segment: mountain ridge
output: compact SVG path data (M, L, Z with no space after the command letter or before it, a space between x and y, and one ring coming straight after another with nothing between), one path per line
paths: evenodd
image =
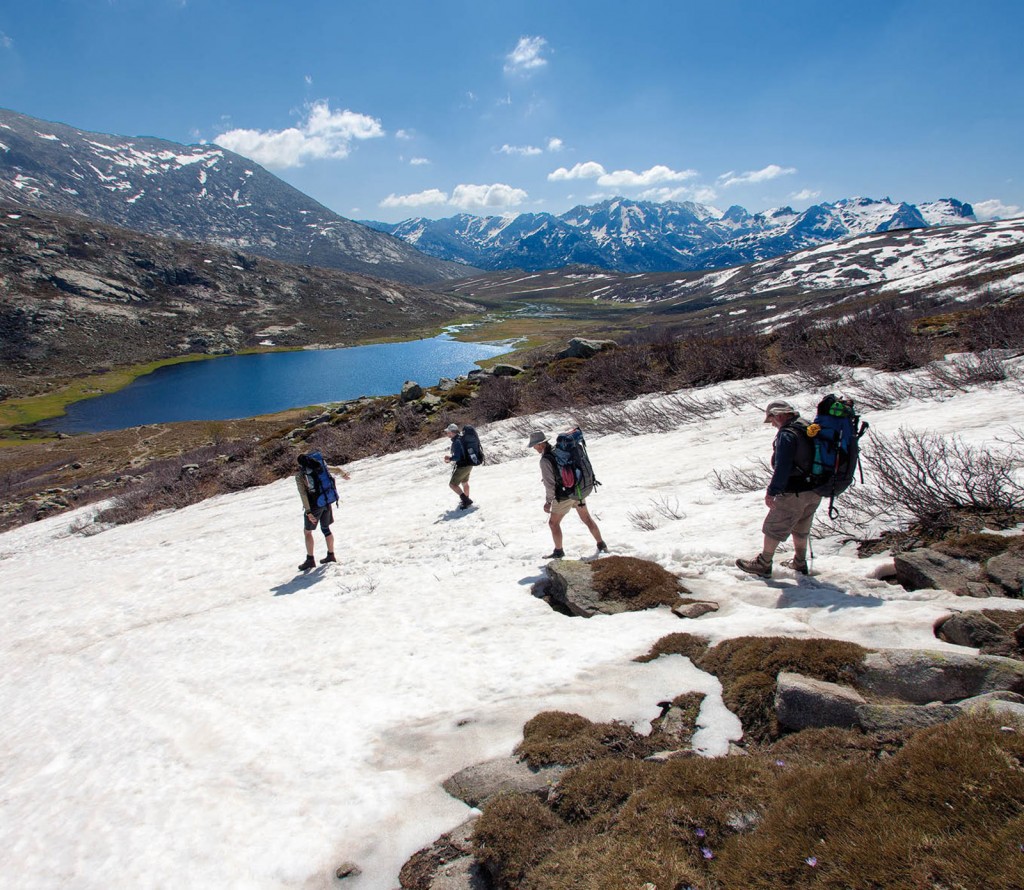
M93 220L162 237L201 241L290 263L313 265L426 286L461 277L474 271L425 254L401 240L338 215L253 162L215 144L185 145L153 137L127 137L86 131L61 123L44 121L0 107L0 199L41 210L78 214Z

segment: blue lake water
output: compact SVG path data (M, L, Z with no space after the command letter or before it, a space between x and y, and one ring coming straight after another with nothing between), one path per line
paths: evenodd
M192 420L222 420L272 413L295 407L398 393L406 380L414 380L424 386L435 386L440 377L456 377L474 368L477 361L510 351L507 344L459 342L445 335L423 340L324 350L308 350L232 356L164 367L135 381L122 390L69 405L66 415L43 422L45 428L68 433L97 432L147 424Z

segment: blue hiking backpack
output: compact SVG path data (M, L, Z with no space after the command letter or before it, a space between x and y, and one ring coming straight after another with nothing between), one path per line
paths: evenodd
M299 456L298 462L306 477L306 485L312 509L321 509L338 502L339 498L335 483L320 452L316 451Z
M596 478L586 450L585 440L581 430L577 427L573 432L559 434L551 451L555 465L556 500L563 500L569 497L575 497L582 500L582 492L601 484Z
M856 412L852 398L828 394L819 403L814 421L806 427L806 431L814 446L814 455L810 476L815 485L813 490L818 494L829 499L828 515L833 520L839 515L834 506L834 498L852 485L859 463L859 440L870 426Z

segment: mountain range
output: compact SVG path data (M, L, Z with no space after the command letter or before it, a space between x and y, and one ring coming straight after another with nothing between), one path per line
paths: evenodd
M517 268L532 272L577 264L628 273L714 269L759 261L852 236L876 232L976 222L972 206L952 198L916 205L884 199L854 198L815 205L799 213L788 206L754 214L737 205L724 211L692 202L652 203L615 198L590 206L578 206L564 214L535 213L482 217L465 214L438 220L415 218L394 224L363 220L367 225L397 237L436 257L489 270Z
M37 209L74 214L153 235L205 242L289 263L321 266L423 286L465 276L474 270L427 255L404 242L340 216L247 159L214 144L186 145L149 137L127 137L89 132L0 108L0 199Z

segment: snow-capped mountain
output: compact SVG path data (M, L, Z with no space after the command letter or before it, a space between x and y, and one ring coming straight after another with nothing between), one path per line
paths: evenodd
M76 214L153 235L202 241L291 263L311 264L415 284L429 284L461 277L472 271L427 255L405 243L336 214L246 158L213 144L185 145L149 137L126 137L88 132L0 108L0 199L44 210Z
M438 220L416 218L393 224L365 221L367 225L392 234L434 256L492 270L515 268L532 271L582 264L627 273L713 269L763 260L848 237L872 233L976 221L972 207L951 197L917 206L888 199L853 198L816 205L800 213L787 206L753 214L738 205L723 211L691 202L640 202L617 198L590 206L578 206L559 216L544 213L486 217L464 215Z

